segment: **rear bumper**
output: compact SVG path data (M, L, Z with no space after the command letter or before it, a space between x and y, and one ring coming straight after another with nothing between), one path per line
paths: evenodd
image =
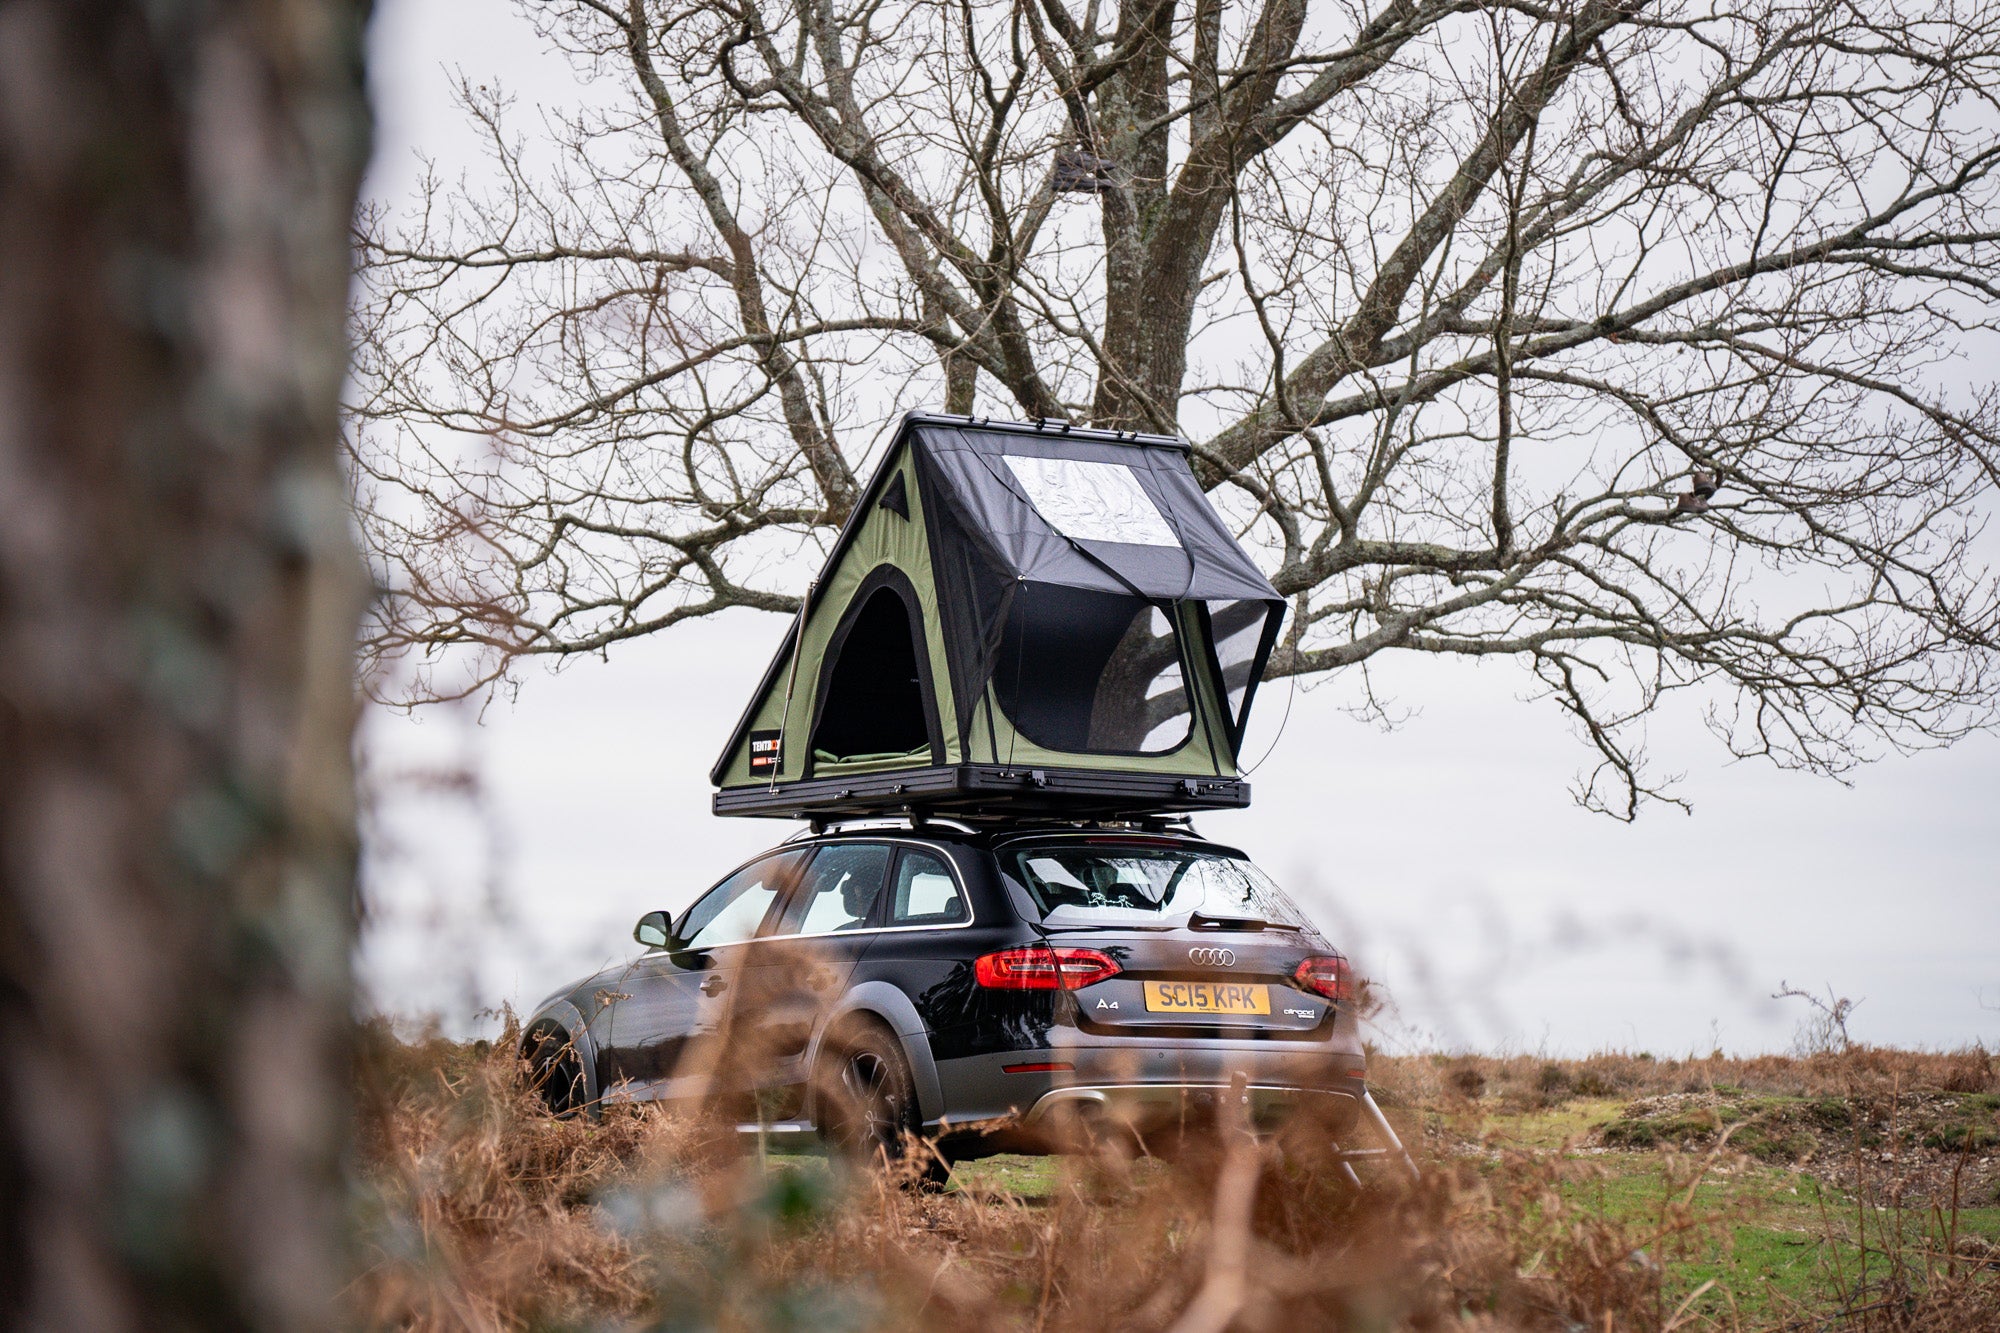
M1268 1125L1308 1106L1338 1119L1349 1119L1364 1087L1360 1050L1337 1048L1344 1044L1265 1041L1091 1041L1087 1037L1079 1043L938 1061L937 1066L944 1102L943 1115L926 1129L949 1134L956 1129L1002 1121L1031 1134L1044 1133L1072 1112L1087 1120L1101 1117L1136 1128L1215 1123L1220 1099L1239 1086L1245 1090L1252 1123Z
M1021 1122L1030 1133L1058 1135L1073 1127L1103 1125L1139 1131L1159 1130L1202 1131L1219 1123L1232 1099L1241 1097L1243 1115L1251 1126L1261 1129L1275 1128L1304 1110L1343 1127L1352 1122L1359 1106L1359 1079L1354 1090L1257 1085L1122 1085L1055 1088L1041 1096L1028 1110Z

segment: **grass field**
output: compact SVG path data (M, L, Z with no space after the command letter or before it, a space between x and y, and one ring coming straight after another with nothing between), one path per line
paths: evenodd
M1423 1169L1415 1183L1386 1172L1355 1191L1305 1133L1271 1143L1222 1134L1171 1164L1119 1150L1062 1159L1004 1156L959 1165L944 1192L906 1190L807 1152L759 1151L693 1115L619 1110L596 1122L548 1120L519 1091L512 1063L483 1047L397 1040L375 1029L361 1067L358 1196L365 1272L351 1290L357 1319L374 1326L480 1328L1459 1329L2000 1330L2000 1077L1988 1056L1858 1050L1806 1060L1661 1060L1616 1054L1575 1061L1376 1057L1370 1081Z

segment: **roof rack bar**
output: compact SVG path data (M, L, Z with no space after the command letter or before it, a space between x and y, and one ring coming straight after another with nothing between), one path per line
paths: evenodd
M808 832L793 836L811 836L826 832L849 832L873 829L915 829L927 826L941 826L968 833L980 831L962 818L943 817L916 811L912 812L845 816L834 814L808 817Z
M806 817L806 827L786 838L787 843L831 833L846 834L875 831L918 831L928 828L943 828L972 835L1008 828L1025 832L1048 829L1116 831L1177 832L1199 837L1188 814L1177 814L1092 817L1033 816L1012 812L959 811L949 817L916 811L873 815L819 815Z

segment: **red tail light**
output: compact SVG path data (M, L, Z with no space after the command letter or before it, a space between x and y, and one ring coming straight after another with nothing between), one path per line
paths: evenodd
M1084 948L1055 948L1047 946L1029 946L985 955L975 960L975 976L979 986L998 989L1033 990L1076 989L1108 978L1122 970L1117 961L1101 951Z
M1334 955L1308 958L1299 965L1294 974L1294 982L1302 989L1339 1002L1352 1001L1355 996L1354 978L1350 964L1344 957Z

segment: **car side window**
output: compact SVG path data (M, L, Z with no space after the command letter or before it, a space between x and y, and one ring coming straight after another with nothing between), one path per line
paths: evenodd
M970 919L970 912L947 865L937 854L906 848L900 856L891 897L888 924L895 926L940 926L964 922Z
M876 906L886 879L894 848L882 843L837 843L821 847L813 859L777 933L813 935L861 929L873 924Z
M688 949L705 949L752 939L772 906L795 879L803 857L795 852L765 858L743 868L704 895L689 911L680 928L681 943Z

